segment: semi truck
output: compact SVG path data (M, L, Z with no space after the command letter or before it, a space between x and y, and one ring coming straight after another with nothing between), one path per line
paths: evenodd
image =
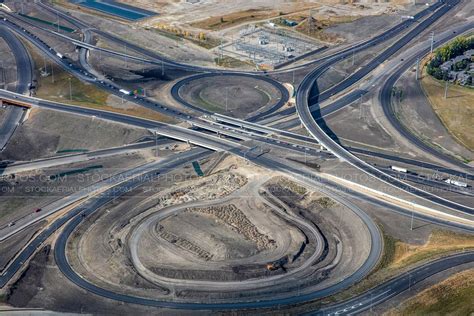
M409 172L407 170L407 169L395 166L391 166L390 168L395 171L405 173Z
M124 89L120 89L119 92L121 92L123 94L127 95L131 95L131 91L129 91Z
M445 183L460 187L467 188L467 183L462 182L454 180L448 178L448 179L445 180Z

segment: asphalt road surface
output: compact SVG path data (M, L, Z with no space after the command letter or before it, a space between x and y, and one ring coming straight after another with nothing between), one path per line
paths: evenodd
M318 116L314 117L310 110L310 100L317 100L318 93L316 80L322 73L320 68L317 68L303 79L297 93L297 100L296 109L303 124L313 137L339 158L344 160L365 173L369 174L393 186L401 189L412 194L423 198L435 203L470 215L474 214L474 210L472 207L460 204L431 194L392 177L353 155L328 135L316 121ZM450 0L432 15L420 23L413 29L384 51L368 64L360 69L355 76L351 76L351 79L346 79L344 86L348 85L350 82L354 83L360 79L362 74L367 74L370 70L375 68L382 62L390 57L435 21L446 13L455 5L459 3L459 0Z
M28 52L23 44L12 32L5 27L0 27L0 35L7 44L14 55L16 68L17 69L16 82L14 90L18 93L25 93L29 91L29 86L32 82L33 72L33 68L29 53ZM24 114L24 109L16 106L8 106L5 120L0 127L0 150L3 150L6 146L21 120ZM2 71L6 71L3 68Z

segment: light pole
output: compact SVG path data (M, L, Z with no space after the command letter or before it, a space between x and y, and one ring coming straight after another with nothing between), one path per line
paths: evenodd
M411 223L410 230L412 231L413 230L414 218L414 213L412 210Z
M420 58L417 58L416 67L416 80L419 80L419 70L420 62Z
M126 56L124 57L125 59L125 68L128 69L128 61ZM125 43L124 45L125 51L125 56L127 53L127 47Z
M430 53L433 53L434 41L434 31L432 31L431 34L431 40Z
M225 102L225 109L227 113L228 110L228 87L226 87Z
M155 154L157 158L158 156L158 147L157 134L158 134L155 130Z
M5 76L4 63L2 59L1 64L1 69L2 73L1 74L2 84L2 88L5 88L6 84Z
M72 101L72 88L71 77L67 78L69 79L69 87L70 101Z
M445 86L444 99L447 99L448 91L448 81L445 81Z

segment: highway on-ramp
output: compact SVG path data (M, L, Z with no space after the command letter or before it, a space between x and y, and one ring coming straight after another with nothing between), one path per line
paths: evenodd
M16 83L14 86L14 91L22 94L29 91L29 85L32 84L33 72L33 65L29 54L22 42L9 30L6 27L0 26L0 35L9 47L15 59L16 70ZM4 149L9 141L21 120L24 114L24 108L13 106L8 106L4 121L0 128L0 150ZM5 79L7 74L3 73ZM5 73L5 68L1 70ZM7 85L6 81L3 85Z
M472 207L460 204L429 193L413 186L405 183L385 173L355 156L348 151L328 135L316 121L311 112L309 103L311 99L317 99L318 94L316 80L321 74L321 70L317 68L305 77L301 83L297 92L296 107L299 116L304 126L315 139L339 158L349 163L358 169L383 181L388 184L435 203L467 214L474 215L474 210ZM446 1L448 2L425 21L423 21L407 34L402 37L391 46L384 51L374 60L363 68L372 69L379 65L379 61L387 59L404 46L420 32L433 22L431 21L440 17L451 9L453 5L457 4L460 0ZM359 80L358 75L354 80Z

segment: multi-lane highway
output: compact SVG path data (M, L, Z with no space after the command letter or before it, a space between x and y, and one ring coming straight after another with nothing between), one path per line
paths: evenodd
M13 54L15 60L16 74L16 80L6 88L13 88L12 90L22 94L29 91L30 84L32 84L33 72L33 66L28 52L22 42L6 27L0 27L0 35L7 44ZM3 123L0 127L0 150L3 150L12 136L23 116L24 112L23 108L12 106L8 106ZM2 71L5 79L6 78L5 67ZM2 66L6 66L3 63ZM5 86L8 83L4 83Z
M368 291L349 300L331 306L325 307L320 310L309 313L306 315L323 315L327 316L346 315L354 315L365 311L405 291L409 290L416 284L438 273L457 266L474 261L474 251L467 251L467 252L448 256L422 265L418 267L405 272L401 275L393 278Z
M91 192L99 191L99 194L86 199L84 203L68 212L56 220L38 235L23 249L18 254L8 265L0 276L0 288L4 287L17 271L21 269L23 265L48 238L58 229L85 209L89 208L94 210L124 193L136 186L149 181L161 173L168 171L190 161L203 158L211 152L203 149L195 149L161 161L149 163L110 177L102 182L94 185L100 187L100 190L96 189L86 193L82 198L87 198ZM70 201L61 201L57 208L59 210L71 204Z
M474 211L472 207L460 204L429 193L399 180L385 173L355 156L348 151L328 135L322 127L316 121L310 109L310 104L311 100L318 100L319 93L317 89L316 79L322 74L322 68L317 68L304 78L299 87L297 94L297 102L296 106L298 114L304 126L315 139L339 158L344 160L365 173L369 174L391 185L410 193L451 209L473 215ZM346 86L350 80L357 81L361 78L362 74L366 74L379 65L382 61L386 60L399 50L434 21L450 10L454 4L455 6L459 1L457 0L448 1L431 16L419 24L413 29L380 54L371 62L357 71L353 78L344 80Z
M420 58L429 53L430 49L426 49L409 59L404 61L384 83L380 91L379 98L385 115L392 126L401 134L403 138L409 140L414 145L423 151L423 152L431 154L439 159L448 163L470 171L473 172L474 168L448 155L443 153L431 146L430 146L416 136L404 125L398 120L394 112L392 104L392 93L394 85L403 73L404 73L415 64L417 59ZM466 31L474 28L474 24L471 24L466 27Z

